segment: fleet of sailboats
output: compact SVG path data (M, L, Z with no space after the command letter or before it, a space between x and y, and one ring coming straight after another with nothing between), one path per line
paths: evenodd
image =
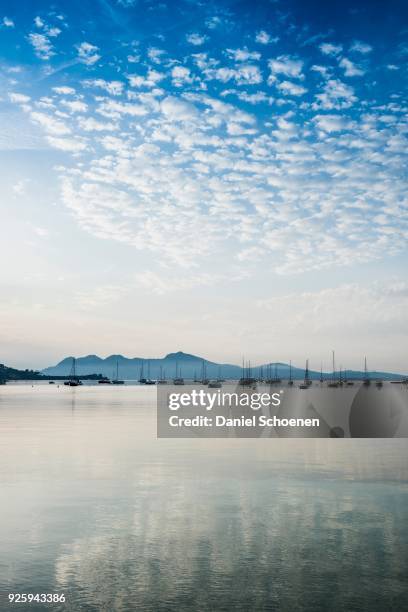
M257 383L271 385L281 384L282 380L279 374L278 363L266 365L266 375L264 379L264 370L262 365L258 370L258 377L254 377L251 366L251 361L242 362L242 375L238 382L242 386L255 387ZM333 349L332 354L332 374L327 383L328 387L335 388L354 385L354 381L347 376L347 371L340 366L338 373L336 372L335 353ZM207 363L202 359L201 366L201 375L199 379L194 372L194 378L191 382L207 386L211 388L221 388L224 380L221 376L221 366L218 367L218 378L210 379L207 375ZM168 384L163 367L160 365L160 374L156 381L150 377L150 360L147 360L147 377L144 373L145 363L142 359L138 383L145 385L161 385ZM76 371L76 358L72 358L72 362L69 377L64 383L65 386L75 387L83 384ZM116 368L111 379L105 376L97 380L99 384L125 385L125 381L119 378L119 360L116 360ZM364 357L364 372L360 380L363 386L368 387L373 382L377 388L383 387L383 380L371 380L367 367L367 358ZM308 389L312 384L312 379L309 368L309 359L306 359L304 378L299 385L299 389ZM175 367L175 376L171 382L175 385L184 385L186 380L182 377L181 368L176 360ZM290 359L289 366L289 375L287 381L288 386L294 386L292 362ZM321 386L325 383L323 372L323 364L321 364L319 381Z

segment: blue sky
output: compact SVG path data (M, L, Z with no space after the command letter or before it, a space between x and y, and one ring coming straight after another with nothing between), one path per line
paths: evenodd
M0 3L0 147L2 192L2 286L5 298L0 306L3 361L23 365L47 365L66 354L111 353L152 356L180 349L238 363L243 353L255 361L311 359L317 368L336 347L345 365L358 368L365 353L370 355L373 367L406 370L408 285L406 277L408 224L406 193L406 108L407 10L402 2L155 2L123 0Z

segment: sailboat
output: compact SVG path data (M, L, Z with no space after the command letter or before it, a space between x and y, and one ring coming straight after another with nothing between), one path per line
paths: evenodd
M119 385L123 385L124 383L124 381L123 380L119 380L119 374L118 361L117 359L116 366L116 378L113 378L112 380L112 384Z
M144 361L142 361L141 365L140 374L139 383L142 384L146 384L146 380L147 380L144 376Z
M148 370L148 374L144 384L147 385L155 385L156 383L156 381L151 379L150 376L150 360L148 360L147 366Z
M310 379L309 372L309 361L307 358L306 362L305 371L305 375L303 384L299 385L299 388L302 389L308 389L312 384L312 380Z
M74 387L82 385L82 383L76 374L76 360L73 356L72 361L72 363L69 379L63 383L66 386Z
M173 380L173 384L176 385L185 385L184 380L181 375L181 368L179 374L178 367L178 363L176 360L176 368L175 377Z
M336 379L335 370L335 353L333 349L332 353L333 369L333 373L332 380L328 383L328 387L334 388L338 388L339 384Z
M239 380L238 385L243 386L255 388L256 386L256 378L252 377L251 363L249 360L245 366L245 363L243 359L242 366L242 376Z
M208 385L210 381L209 380L207 377L207 374L206 365L203 359L202 363L201 380L202 381L198 381L203 385Z
M162 366L160 366L160 377L158 381L157 380L157 384L167 384L167 380L165 378L165 371L164 371Z
M371 381L368 374L367 367L367 359L365 356L364 374L363 385L367 387L368 386L370 386L371 382Z
M294 383L292 377L292 363L290 359L289 370L289 375L288 386L293 386Z
M218 372L218 376L217 381L221 383L225 382L225 380L226 379L222 378L221 373L221 368L219 365Z

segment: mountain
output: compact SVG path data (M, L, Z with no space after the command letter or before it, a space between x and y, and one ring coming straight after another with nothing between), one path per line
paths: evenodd
M116 376L116 364L118 364L120 378L131 380L136 380L140 378L143 370L143 376L157 379L161 376L171 379L175 376L177 367L179 375L187 379L201 378L204 363L206 370L206 376L211 379L220 376L226 379L236 379L242 377L242 368L236 365L228 364L219 364L197 356L179 351L167 354L164 358L147 359L140 357L129 358L115 354L103 359L95 355L76 358L76 370L79 375L99 374L109 377ZM67 357L56 365L43 369L42 374L49 376L67 376L71 370L72 362L72 357ZM384 380L403 379L403 375L383 372L369 372L369 376L374 379L379 378ZM278 377L286 380L289 376L289 365L284 363L276 363ZM272 365L272 377L275 372L275 363L258 366L252 369L252 376L259 376L260 368L263 368L263 376L267 376L267 367ZM304 368L299 368L292 366L292 378L299 379L304 379ZM364 373L360 371L351 371L347 370L345 374L349 378L360 379L364 377ZM313 379L320 379L320 372L311 370L309 375ZM325 379L331 378L331 373L322 373Z

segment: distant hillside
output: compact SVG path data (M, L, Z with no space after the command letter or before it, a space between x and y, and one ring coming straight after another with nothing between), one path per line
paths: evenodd
M180 352L170 353L163 358L148 359L140 357L127 358L119 354L115 354L103 359L96 355L90 355L76 359L76 371L79 376L98 373L111 378L116 375L116 368L118 364L119 377L128 380L138 380L142 375L147 378L158 379L161 375L169 379L175 377L177 368L179 375L187 379L192 379L201 377L204 363L207 378L212 378L239 379L242 375L242 368L236 365L228 364L219 364L195 355ZM73 357L66 357L56 365L43 370L43 374L50 376L67 376L71 370ZM372 378L380 378L384 380L403 379L403 375L381 372L368 372ZM283 379L289 377L289 365L281 362L276 363L278 377ZM267 374L267 367L271 366L273 377L275 373L275 363L258 366L252 369L252 376L259 376L262 367L264 378ZM292 366L292 376L295 380L304 378L304 369ZM347 371L345 376L356 379L363 378L364 374L360 371ZM311 370L309 375L313 379L320 379L320 372ZM331 378L332 372L322 374L325 379Z
M1 384L8 381L29 380L47 380L54 377L54 375L51 376L37 371L28 369L20 370L13 368L0 364L0 382ZM101 377L92 373L86 376L86 378L91 379L96 379ZM56 375L55 378L68 378L70 372L60 375Z
M15 380L34 380L41 379L44 377L37 371L27 369L25 370L20 370L16 369L0 364L0 381Z

